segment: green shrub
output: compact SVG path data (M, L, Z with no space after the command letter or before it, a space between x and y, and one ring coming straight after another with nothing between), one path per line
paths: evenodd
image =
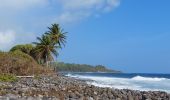
M11 52L0 52L0 73L8 74L21 75L28 75L39 74L43 74L50 73L50 70L39 65L32 57L27 54L26 54L21 51L15 50L17 51Z
M0 82L12 82L17 81L17 77L15 75L9 74L0 74Z
M32 50L35 48L32 44L24 44L22 45L17 45L11 48L10 51L13 52L17 50L18 50L30 55Z

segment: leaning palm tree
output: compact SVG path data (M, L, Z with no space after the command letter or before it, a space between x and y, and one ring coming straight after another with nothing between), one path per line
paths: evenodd
M37 37L37 40L40 42L34 42L32 43L36 45L36 47L34 51L35 57L37 60L39 62L48 63L46 62L54 60L52 54L56 56L58 56L58 53L56 49L59 48L57 45L52 42L50 37L47 35L42 35L41 39L40 37Z
M47 28L50 30L46 33L46 34L50 36L53 42L58 44L58 46L62 47L63 44L65 47L66 40L66 36L67 32L63 32L63 29L60 28L59 24L52 24L52 26Z

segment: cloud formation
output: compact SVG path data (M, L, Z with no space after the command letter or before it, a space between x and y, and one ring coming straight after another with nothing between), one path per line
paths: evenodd
M16 10L27 9L25 8L29 9L31 7L37 6L44 5L49 1L47 0L1 0L0 3L1 1L0 5L0 9L3 10L7 9L8 10Z
M22 43L26 43L24 42L30 43L36 39L32 39L33 36L37 36L41 34L41 29L47 27L49 24L54 23L59 23L63 25L69 25L83 20L89 18L96 16L101 16L102 14L111 12L114 8L118 7L120 3L120 0L1 0L0 3L0 33L0 49L6 49L11 45L13 45L19 42ZM29 36L27 38L29 39L21 39L26 37L23 36L25 35ZM14 31L10 31L7 29L10 29ZM34 33L39 33L37 34Z
M0 32L0 49L4 50L8 49L8 47L12 45L15 40L16 37L14 36L16 35L15 32L14 32L10 30L4 32Z
M57 17L57 21L68 23L69 23L81 20L85 18L89 17L93 15L101 15L99 14L104 13L112 11L114 8L119 6L120 2L120 0L68 0L70 1L66 0L59 0L59 2L62 8L62 13Z

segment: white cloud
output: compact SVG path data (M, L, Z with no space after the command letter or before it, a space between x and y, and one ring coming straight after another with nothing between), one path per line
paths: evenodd
M20 11L27 9L31 11L33 11L35 15L31 16L32 17L30 18L35 20L35 18L38 20L42 18L44 18L48 22L55 21L65 23L73 23L77 21L79 21L92 16L98 16L102 14L103 13L109 12L111 11L118 6L119 6L120 2L120 0L0 0L0 16L6 18L6 17L10 19L13 18L21 17L13 14L13 13L18 12L20 12L16 14L26 14L26 12L22 13ZM40 10L41 13L44 9L44 12L42 13L47 13L46 16L46 18L44 16L36 15ZM53 19L49 17L52 16L53 18ZM37 8L39 8L38 12L37 9ZM34 11L36 10L36 14ZM52 13L49 14L49 11L50 12ZM13 17L9 17L9 16L13 16ZM28 20L30 19L28 18L27 18ZM49 19L46 19L47 17ZM30 13L32 12L27 12ZM0 20L1 22L1 18Z
M14 36L16 35L15 32L9 30L9 31L4 32L0 32L0 48L1 50L5 50L9 48L8 47L12 45L15 40L16 37Z
M37 38L36 34L32 33L23 33L25 34L21 33L17 33L13 31L9 30L8 31L0 32L0 50L8 50L15 45L20 44L26 44L24 43L28 44L31 43L36 40L36 36Z
M95 7L101 4L102 4L103 0L68 0L70 1L66 0L62 0L61 3L62 4L64 9L68 10L72 10L85 9L90 9Z
M112 10L113 9L115 8L113 7L118 7L120 5L120 1L118 0L107 0L107 6L104 7L104 11L108 12Z
M57 21L64 23L68 23L78 21L91 16L100 15L102 13L104 13L112 11L114 8L119 6L120 2L120 0L57 0L59 1L59 5L60 5L62 9L62 13L57 17Z
M66 25L73 24L88 18L102 15L104 13L108 13L118 6L119 6L120 0L0 0L0 49L5 49L6 51L10 47L18 43L30 43L35 40L35 37L40 35L40 34L44 32L45 28L52 23L58 23ZM8 29L11 29L15 31L8 31ZM28 34L28 33L32 33L33 34Z
M74 23L78 21L82 20L87 17L90 16L90 12L80 12L72 13L68 11L69 12L65 12L58 16L55 21L63 24L67 24L70 23L68 24Z
M12 10L19 10L27 8L29 9L31 7L39 5L43 5L47 3L48 0L0 0L0 9L3 10L9 10L7 11Z

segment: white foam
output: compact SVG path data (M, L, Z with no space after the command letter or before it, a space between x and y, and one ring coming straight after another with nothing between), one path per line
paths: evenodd
M76 78L80 79L91 80L93 81L87 81L87 83L95 86L102 87L107 87L121 89L130 89L134 90L149 91L165 91L169 93L170 93L170 79L162 78L156 78L148 77L136 76L132 78L124 78L108 77L92 76L75 75L69 74L67 76Z
M146 81L159 81L166 80L166 78L158 78L154 77L156 78L147 77L137 76L132 78L133 80Z

